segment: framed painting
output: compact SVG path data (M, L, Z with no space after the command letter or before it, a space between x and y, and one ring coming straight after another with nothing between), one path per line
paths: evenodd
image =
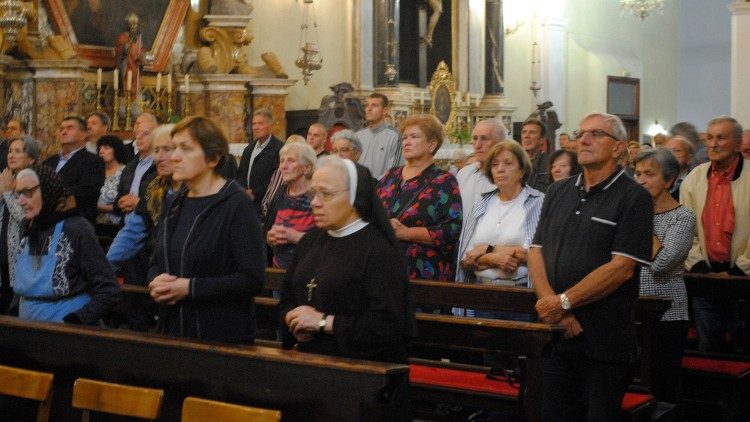
M153 72L163 72L168 62L171 50L180 27L190 4L190 0L44 0L52 23L56 31L68 40L76 50L81 58L91 61L93 67L116 68L114 48L118 35L128 30L125 18L131 13L138 15L147 62L143 70Z
M433 73L429 88L431 99L430 113L438 118L443 125L446 133L451 133L454 128L456 117L454 105L455 104L456 88L455 79L445 62L440 62L435 72Z

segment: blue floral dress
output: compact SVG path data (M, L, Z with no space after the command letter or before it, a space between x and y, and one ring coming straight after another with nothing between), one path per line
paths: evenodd
M435 245L428 245L416 242L403 242L409 279L420 279L454 281L456 254L456 246L460 235L462 222L462 207L458 184L454 176L433 164L417 176L408 180L403 180L402 175L403 167L395 167L385 173L379 181L377 192L391 218L396 218L407 227L426 227Z

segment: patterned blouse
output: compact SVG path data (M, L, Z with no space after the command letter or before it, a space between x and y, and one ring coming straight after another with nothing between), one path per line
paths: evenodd
M454 176L433 164L416 177L408 180L402 180L403 167L395 167L386 172L378 183L377 192L391 218L396 218L407 227L426 227L435 245L428 245L416 242L402 242L406 250L406 261L409 278L452 281L455 275L456 247L461 230L462 220L462 209L458 183Z
M686 289L683 278L684 264L693 241L696 219L692 211L682 205L672 210L660 213L654 214L654 233L659 240L662 247L657 254L650 267L642 267L640 274L640 295L664 297L672 300L672 304L662 317L662 321L671 321L688 320L688 303Z
M100 191L100 196L98 200L98 204L112 205L117 197L118 191L118 187L123 167L121 166L113 175L106 177L103 185ZM117 212L103 213L99 212L97 215L96 222L100 224L118 225L122 223L122 216Z

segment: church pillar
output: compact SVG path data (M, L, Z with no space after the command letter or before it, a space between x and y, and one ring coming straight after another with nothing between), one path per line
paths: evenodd
M487 0L486 5L486 11L485 66L484 93L491 95L504 95L504 28L502 8L502 0Z
M223 124L227 131L229 143L243 143L247 141L246 130L246 121L249 128L249 87L248 83L252 80L252 76L239 74L205 74L198 77L203 86L203 93L208 117Z
M566 106L567 66L566 62L567 48L566 36L567 26L567 21L563 19L548 18L543 21L540 47L541 67L541 88L536 103L540 104L546 101L552 102L560 122L566 122ZM556 143L560 142L555 138Z
M393 86L398 86L399 44L398 46L399 34L399 19L400 0L375 0L374 5L374 13L373 17L374 25L374 81L376 87Z
M286 136L287 125L285 111L285 101L288 94L288 89L298 81L291 79L265 78L256 78L249 81L249 83L252 88L252 106L250 114L255 110L265 108L271 111L274 117L274 124L272 128L272 133L280 139L285 140ZM249 140L251 137L251 129L249 119L245 130L247 131Z
M59 152L59 146L57 142L56 135L60 123L66 115L80 115L82 111L83 72L89 67L89 62L82 60L30 60L26 62L30 68L34 70L35 92L34 122L35 126L34 136L42 145L42 156L45 157Z
M746 127L750 126L750 97L747 93L750 86L750 50L750 1L742 1L736 0L729 7L732 14L731 23L732 27L731 42L730 110L731 116L735 118Z
M374 85L374 65L372 59L374 56L374 44L373 42L375 31L373 30L374 14L373 2L366 0L353 0L354 22L354 28L353 55L354 59L353 76L355 90L365 94L359 94L359 96L365 96L372 92Z

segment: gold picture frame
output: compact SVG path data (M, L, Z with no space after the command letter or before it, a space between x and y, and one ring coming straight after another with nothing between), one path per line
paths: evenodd
M143 67L146 72L163 72L168 64L172 47L190 5L190 0L133 0L133 9L138 10L142 13L148 10L142 7L134 7L142 4L147 4L151 7L148 11L154 13L158 27L154 24L155 33L152 40L144 39L144 43L148 49L145 56L151 60ZM85 34L89 38L94 38L103 40L94 44L79 43L79 37L66 8L75 5L82 8L88 4L83 0L72 2L68 0L44 0L52 24L55 30L72 44L80 57L91 62L92 67L100 67L110 69L116 68L114 48L114 43L102 34ZM114 7L106 11L115 15L107 23L121 28L120 32L126 31L124 24L124 18L131 10ZM114 6L110 1L99 3ZM94 13L88 11L78 13Z
M433 74L429 85L429 89L431 100L430 113L438 118L443 125L445 131L448 135L453 132L456 118L455 102L456 96L456 83L455 78L445 62L441 61Z

